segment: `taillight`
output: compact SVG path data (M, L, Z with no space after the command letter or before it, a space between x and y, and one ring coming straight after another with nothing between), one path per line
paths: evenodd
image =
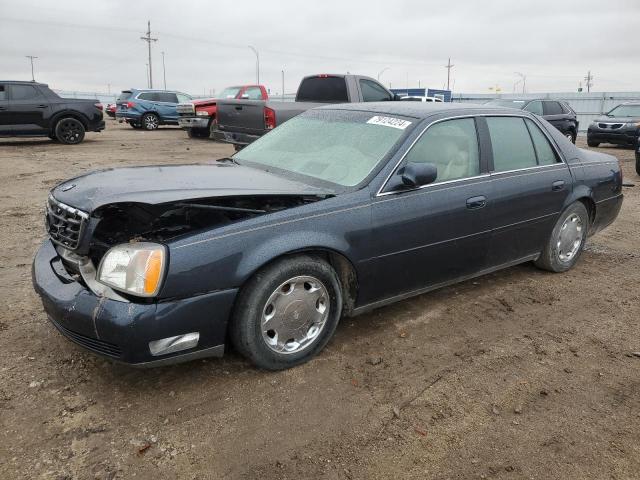
M264 119L265 129L269 130L274 129L276 125L276 121L275 112L272 108L264 107Z
M126 107L129 108L133 108L137 105L133 102L128 101L126 104Z
M102 111L103 109L103 105L99 102L98 102L94 104L95 107Z

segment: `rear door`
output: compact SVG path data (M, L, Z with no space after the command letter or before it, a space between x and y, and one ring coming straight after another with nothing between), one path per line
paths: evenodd
M539 124L530 119L516 116L491 116L485 118L481 130L489 136L492 153L490 168L492 188L491 225L492 233L489 261L490 266L498 266L516 262L540 253L555 223L572 188L572 179L569 169L562 159L551 138Z
M9 107L8 92L8 86L0 83L0 135L10 135L12 128L11 124L12 122L11 115L8 108Z
M154 104L158 113L159 113L162 120L166 122L177 122L178 118L177 107L178 101L177 94L173 92L156 92L153 94Z
M409 162L433 163L437 167L438 177L434 183L412 190L384 191L374 199L372 207L373 235L376 274L380 281L372 291L372 299L384 299L437 286L479 272L485 267L490 235L489 219L487 213L490 202L490 179L486 171L486 161L481 159L475 120L471 117L446 120L431 124L410 149L396 170L396 174Z
M9 99L8 110L12 120L14 134L39 134L47 132L47 122L44 120L50 116L50 104L48 100L35 85L9 84Z

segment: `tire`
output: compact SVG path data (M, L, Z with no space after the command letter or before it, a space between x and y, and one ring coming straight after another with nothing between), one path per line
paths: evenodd
M242 288L237 299L230 326L231 340L237 351L259 368L270 370L280 370L293 367L308 361L325 347L337 327L342 311L342 292L337 274L327 262L315 257L302 255L283 258L258 271Z
M640 149L635 151L635 166L636 172L640 177Z
M587 139L587 143L589 147L598 147L600 144L600 142L598 142Z
M158 129L159 125L159 116L154 113L145 113L141 119L141 127L146 130L150 131Z
M140 129L143 127L139 124L131 123L129 123L130 126L135 129Z
M538 259L534 262L537 267L546 270L557 273L567 271L573 267L577 262L582 252L586 240L589 227L589 214L584 204L578 201L572 204L562 213L557 221L545 246Z
M196 138L200 139L204 138L208 138L210 133L209 129L201 128L191 128L187 129L188 138Z
M570 131L572 130L565 132L565 136L571 143L575 144L576 142L577 135L575 131Z
M57 122L54 130L55 136L61 143L70 145L74 144L78 144L83 141L85 134L85 128L81 121L73 117L64 117Z

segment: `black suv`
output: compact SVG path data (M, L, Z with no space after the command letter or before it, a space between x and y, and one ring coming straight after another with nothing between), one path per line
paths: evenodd
M496 99L488 102L487 105L507 107L519 109L528 111L542 117L555 127L573 143L575 143L579 124L576 113L565 101L554 99Z
M0 81L0 137L13 136L47 136L52 139L67 144L76 144L81 142L84 138L86 131L98 132L106 128L103 119L102 105L95 100L61 98L45 84L25 81Z
M601 143L608 143L618 145L635 147L640 135L640 102L629 102L618 105L611 110L603 117L597 118L589 125L587 133L587 141L589 146L596 147Z

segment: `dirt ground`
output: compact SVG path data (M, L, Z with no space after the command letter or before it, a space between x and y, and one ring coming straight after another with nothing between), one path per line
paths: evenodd
M179 129L164 128L156 132L135 131L109 120L106 132L89 135L81 146L62 146L46 139L0 140L0 297L3 307L0 317L0 477L4 479L382 479L519 478L552 479L640 479L640 353L640 262L640 180L633 168L633 151L611 147L599 149L622 159L626 181L638 186L626 189L624 206L616 223L591 239L577 267L566 274L547 274L527 264L476 279L343 321L325 351L306 365L276 374L257 370L231 351L225 357L152 370L138 370L110 363L71 344L49 324L31 285L30 265L35 251L44 236L43 209L48 190L62 179L93 169L134 164L200 162L231 154L231 147L189 138Z

